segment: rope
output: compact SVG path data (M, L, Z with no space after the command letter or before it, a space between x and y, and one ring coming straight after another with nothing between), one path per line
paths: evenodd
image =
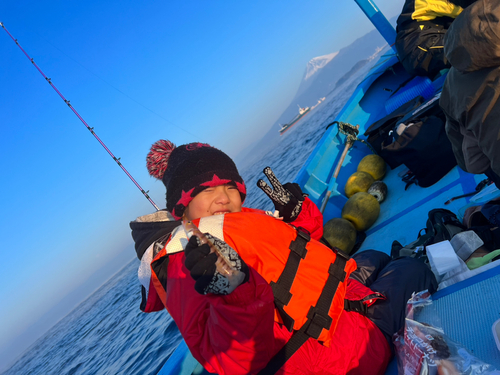
M0 26L2 27L30 61L50 85L73 112L92 134L101 145L108 153L118 165L125 173L141 192L155 208L157 210L161 210L150 197L148 194L149 191L145 191L130 174L123 165L120 161L120 158L116 158L113 154L104 143L97 135L94 131L94 128L89 126L85 121L70 103L70 101L66 99L53 83L50 78L47 77L34 61L34 59L30 57L17 41L10 33L5 27L3 23L0 22Z
M355 126L349 123L337 121L335 121L327 125L326 129L331 126L335 124L337 124L338 125L339 133L346 135L346 142L352 145L355 141L359 141L363 143L375 154L377 154L376 152L371 145L364 140L356 136L359 134L359 129Z
M341 122L335 121L338 125L339 131L340 133L346 135L347 140L346 138L347 143L351 144L351 145L357 140L359 140L357 136L359 133L359 129L358 129L354 126L352 124Z

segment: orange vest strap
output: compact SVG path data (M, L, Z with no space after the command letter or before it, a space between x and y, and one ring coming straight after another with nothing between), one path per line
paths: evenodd
M304 324L310 326L306 329L306 333L313 338L318 339L323 328L328 330L332 323L332 319L329 315L329 311L339 284L345 281L346 273L345 268L348 258L343 257L341 251L337 251L337 255L333 264L330 264L328 278L319 298L316 305L311 307L307 316L309 320Z
M299 330L294 332L289 340L275 355L268 363L257 375L274 375L297 350L310 338L305 332L305 325Z
M273 293L275 301L275 305L286 328L291 332L293 329L295 322L284 310L284 306L288 305L292 297L290 291L299 267L300 261L305 258L307 252L306 245L310 240L310 236L299 228L297 231L297 236L295 240L291 241L289 248L290 250L289 256L282 272L277 282L271 281L270 283Z
M291 338L273 358L268 363L265 368L260 371L258 375L274 375L296 351L310 338L318 339L323 329L329 329L332 323L332 319L329 315L329 311L339 284L345 281L346 275L345 268L349 257L341 252L334 250L336 253L335 261L331 264L328 271L329 275L321 294L315 306L311 306L307 316L307 320L304 324L298 331L294 332ZM292 248L292 244L300 238L299 242L303 243L304 250L303 254L304 258L306 253L305 246L308 241L304 240L308 237L301 237L305 234L298 229L297 239L293 241L290 247L291 250L289 260L293 257L298 258L296 274L301 257ZM285 322L284 315L288 316L282 309L278 308L284 322ZM281 276L276 284L277 290L281 280ZM287 272L288 260L283 273ZM275 298L275 303L277 307L278 305Z

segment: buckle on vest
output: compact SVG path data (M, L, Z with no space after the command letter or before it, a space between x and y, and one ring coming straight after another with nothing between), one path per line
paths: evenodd
M326 316L322 314L322 311L318 311L317 307L311 307L309 311L307 316L309 323L309 325L305 331L307 335L315 339L318 339L323 329L327 329L328 330L331 326L332 322L332 318L327 314Z
M344 299L344 310L347 311L353 311L361 314L365 316L367 315L368 305L362 302L364 301L360 300L355 300L355 301Z

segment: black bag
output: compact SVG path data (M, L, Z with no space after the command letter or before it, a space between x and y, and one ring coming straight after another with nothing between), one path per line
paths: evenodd
M370 125L364 134L367 138L367 142L373 147L377 154L380 154L382 144L389 138L389 132L395 129L397 123L409 113L410 113L417 108L423 103L423 96L419 96L404 104L383 118ZM388 162L389 166L393 169L398 166L393 166Z
M469 228L467 229L475 231L483 242L483 246L487 251L492 251L500 248L500 198L495 198L481 206L473 206L466 210L464 216L464 224Z
M401 256L410 256L419 258L425 256L425 246L451 239L458 233L468 230L465 225L462 224L454 213L445 209L434 209L428 212L428 219L426 223L426 227L419 232L417 240L410 243L403 247L403 246L396 241L394 241L392 246L391 255L394 258ZM425 234L421 233L425 230Z
M452 149L451 144L445 132L445 116L439 105L440 92L422 105L423 97L418 97L406 103L389 115L371 125L364 134L368 136L367 140L392 169L404 164L410 170L410 174L404 180L411 183L415 183L423 187L431 186L438 181L445 175L457 164ZM401 124L412 125L407 127L399 136L396 128Z
M468 227L460 222L455 214L448 210L439 208L429 211L426 226L420 231L416 240L403 247L398 241L393 241L391 252L391 257L396 258L400 256L409 256L421 259L426 262L428 262L425 249L426 246L447 240L451 240L456 234L470 230L475 232L483 242L484 250L491 251L498 249L500 245L500 228L492 224L481 224ZM423 230L426 233L422 234Z
M407 127L393 142L386 144L382 144L381 150L379 155L385 160L389 160L397 165L404 164L411 172L416 184L422 187L428 187L434 184L450 171L457 163L453 153L451 144L445 132L445 124L443 120L436 116L430 116L419 119L415 119L413 125Z

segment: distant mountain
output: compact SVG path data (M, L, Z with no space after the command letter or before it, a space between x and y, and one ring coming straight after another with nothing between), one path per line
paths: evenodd
M343 76L336 82L334 89L335 89L340 86L345 82L357 72L367 64L371 61L370 60L369 58L367 59L361 60L357 63Z
M326 55L314 58L308 62L304 76L297 92L295 98L299 97L308 91L316 80L320 70L324 68L327 65L338 55L340 51L338 51L333 53Z
M338 81L347 73L354 69L358 65L356 71L362 66L357 64L365 65L367 61L363 63L367 59L382 48L388 44L385 41L378 31L374 30L353 42L351 45L340 50L328 63L315 71L313 75L307 78L308 70L304 75L304 77L296 95L289 107L284 112L284 119L295 112L298 103L301 107L315 105L318 99L325 96L334 89ZM308 69L310 64L314 64L315 58L308 63Z
M325 97L336 88L346 81L363 67L380 51L388 45L377 30L373 30L346 47L337 52L311 59L308 63L298 90L293 100L274 124L270 124L270 130L258 141L249 146L235 158L238 164L245 166L250 164L279 141L280 137L279 133L280 125L286 123L298 113L297 104L301 107L310 107L316 104L320 98Z

